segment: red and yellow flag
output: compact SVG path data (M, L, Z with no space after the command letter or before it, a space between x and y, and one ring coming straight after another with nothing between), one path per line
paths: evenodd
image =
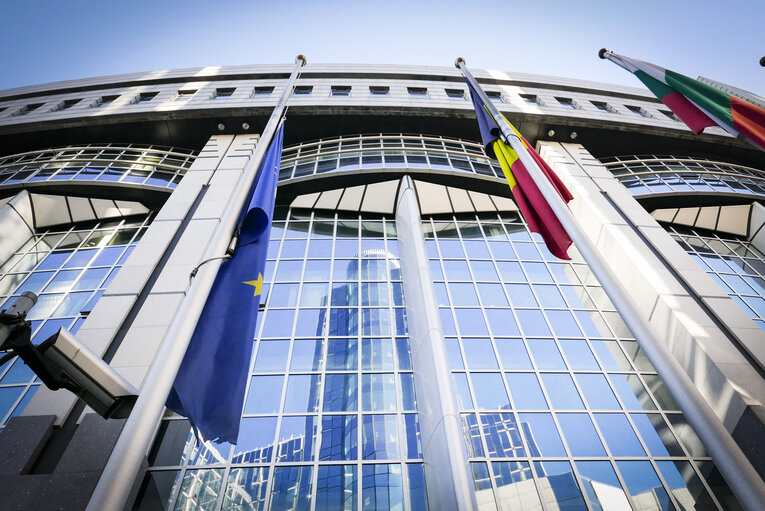
M493 156L498 160L510 187L516 203L530 230L541 235L549 251L558 258L568 260L567 251L572 242L568 234L526 169L514 149L499 138L499 126L489 113L470 84L467 83L478 119L482 138L488 155ZM527 152L539 167L563 200L567 203L574 198L555 173L514 127L508 122L515 133L521 140Z

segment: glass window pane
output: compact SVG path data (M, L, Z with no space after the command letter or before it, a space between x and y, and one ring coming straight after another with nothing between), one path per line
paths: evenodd
M463 338L462 344L468 369L472 370L489 369L498 369L498 365L492 344L490 338Z
M683 509L701 510L706 509L715 510L716 506L712 500L708 492L689 462L685 461L656 461L657 465L664 479L673 495Z
M468 410L473 409L473 404L468 384L466 373L452 373L457 391L458 403L461 410Z
M622 509L627 510L631 509L628 499L622 487L610 462L606 461L577 461L575 465L580 475L587 498L594 511L609 511L613 509Z
M323 344L321 339L296 339L293 344L292 357L290 367L290 371L316 371L321 369L322 353L322 348Z
M504 336L514 336L521 335L511 310L511 309L488 308L484 310L488 319L492 332L495 336L499 335Z
M520 426L524 433L529 450L529 455L534 457L543 456L547 457L560 456L567 456L564 447L552 417L550 413L521 413L519 416Z
M481 422L483 426L484 436L488 451L489 457L522 457L526 455L521 440L520 432L513 414L509 413L494 413L492 414L481 414Z
M599 370L599 367L586 341L575 339L564 339L559 341L563 353L566 358L571 369L576 370Z
M726 511L742 511L743 508L731 490L720 472L712 461L697 462L698 470L706 480L713 493Z
M424 467L422 464L416 463L407 463L407 469L409 480L410 510L415 511L428 511L427 495L425 482Z
M325 415L322 419L322 441L319 456L321 460L353 460L357 459L358 438L357 426L358 422L357 416L355 415Z
M625 408L629 410L655 410L656 408L644 386L636 375L616 374L609 374L608 376Z
M481 435L476 415L471 413L472 414L461 414L463 432L469 457L483 457L484 453Z
M277 461L284 462L312 461L315 454L317 429L318 425L316 416L285 416L282 419L279 431Z
M523 409L536 410L549 408L541 389L535 373L508 373L506 376L516 409Z
M362 341L362 370L393 370L393 339L389 338L364 338Z
M631 414L631 416L636 428L652 455L657 456L684 456L684 454L671 430L661 415L657 414Z
M334 465L328 466L324 465L318 467L318 473L316 499L316 509L330 511L353 511L357 509L357 486L356 465Z
M577 337L582 335L582 333L575 321L572 313L568 311L552 310L546 310L545 313L549 320L553 330L556 336L568 336Z
M492 510L497 509L496 506L491 483L488 467L485 462L471 462L470 466L473 477L475 491L478 509L483 510Z
M276 376L256 376L252 377L244 410L248 414L274 413L278 412L282 393L282 388L284 377L280 375Z
M621 408L609 386L605 377L603 374L587 374L577 373L575 376L581 390L588 404L589 409L596 410L620 410Z
M395 411L396 407L396 393L394 376L392 373L378 374L370 374L366 373L362 375L362 409L365 411Z
M505 389L501 375L498 373L472 373L471 377L478 407L480 409L509 409L510 405L506 390Z
M134 508L137 511L168 510L175 490L180 482L180 471L173 470L171 471L156 471L148 472L143 483Z
M285 370L290 342L289 340L262 340L259 344L255 362L253 368L253 372L282 372Z
M309 511L311 506L310 498L311 492L311 477L312 467L308 466L278 466L274 469L273 484L271 495L270 509L274 511Z
M473 283L450 283L449 287L452 303L456 306L478 306L479 304L477 295Z
M666 491L661 484L659 479L649 461L617 461L616 463L626 485L629 493L636 501L641 502L646 501L654 503L657 509L664 511L675 510Z
M494 476L494 481L497 487L497 497L499 509L506 510L520 509L533 511L542 509L537 491L535 487L529 462L507 461L496 461L491 463Z
M397 459L400 457L398 423L396 415L364 415L362 429L362 459Z
M250 511L262 511L265 509L267 484L269 471L269 467L250 467L246 468L237 468L231 469L228 479L222 511L233 511L243 509Z
M453 309L462 335L488 335L488 331L481 309Z
M284 407L284 412L290 413L313 412L317 410L318 406L319 383L320 379L320 375L290 375L288 379Z
M358 365L358 345L356 339L333 339L331 337L328 341L327 360L327 370L356 370Z
M218 469L210 470L206 469L204 470L187 470L184 476L180 491L175 504L175 511L214 511L216 503L220 490L223 473L223 469Z
M558 410L575 409L583 409L584 406L570 375L562 373L542 373L541 377L551 402L553 408Z
M357 375L353 374L327 374L325 378L324 397L324 402L323 407L324 411L355 411L357 408Z
M549 336L552 335L540 310L535 310L517 309L516 312L521 327L525 335L530 336Z
M566 366L555 342L550 339L528 339L529 349L536 365L539 370L567 370Z
M241 420L239 433L234 452L233 463L266 463L270 461L272 456L276 429L277 417L260 417L250 418L246 417Z
M504 293L503 286L500 284L478 283L477 285L484 307L508 307L509 303Z
M362 466L362 499L364 511L375 511L383 509L399 510L403 509L403 491L400 465L394 464L373 464Z
M511 303L514 307L537 307L538 305L529 285L527 284L508 284L505 286Z
M572 456L606 456L606 452L601 443L589 416L585 414L573 413L575 414L557 414L558 420Z
M495 340L498 352L504 369L532 369L532 365L522 339L506 339L500 338Z
M613 456L645 456L646 454L625 415L621 414L604 414L600 413L594 415L595 420L607 445Z
M535 462L534 465L537 477L542 480L543 487L548 487L552 490L543 492L542 497L545 505L552 509L580 510L585 511L587 508L577 483L570 463L565 461L552 461L548 462Z

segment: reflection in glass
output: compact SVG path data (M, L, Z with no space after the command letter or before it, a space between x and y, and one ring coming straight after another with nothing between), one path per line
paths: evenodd
M175 510L180 511L214 511L221 484L223 469L216 469L214 470L187 470L184 476L180 492L177 498L175 506Z
M573 473L570 463L566 461L551 461L549 462L534 462L535 471L541 487L541 495L545 505L553 509L580 510L586 510L587 508Z
M520 413L519 419L531 456L536 457L543 456L547 457L558 456L567 456L564 447L552 417L550 413Z
M696 510L712 510L717 509L715 505L700 479L692 467L690 462L684 461L658 461L656 462L660 472L673 495L683 509Z
M505 461L496 461L491 463L494 474L494 481L497 488L497 501L498 507L501 511L522 510L542 510L541 503L535 486L529 462Z
M252 511L264 511L266 502L266 491L269 471L269 467L251 467L247 468L233 468L229 474L224 501L223 502L222 511L237 511L241 510Z
M273 484L271 498L270 509L274 511L310 511L311 477L312 467L308 466L278 466L274 469Z
M588 500L594 511L630 510L631 506L610 462L606 461L579 461L575 463Z
M476 498L479 510L497 510L492 489L491 481L487 464L484 462L471 462L470 466L473 477Z
M337 510L346 511L353 511L357 509L357 490L356 465L334 465L328 466L324 465L318 467L318 473L316 497L316 509L320 510L333 511Z
M400 457L399 450L399 435L396 415L364 415L362 429L362 455L363 459L396 459Z
M287 387L285 395L284 412L291 413L313 412L318 409L318 394L320 375L289 375L288 380Z
M324 403L323 407L324 411L355 411L357 408L357 397L358 393L357 384L357 374L327 374L325 378L324 395Z
M409 478L409 485L410 507L411 511L428 511L426 488L425 481L424 468L422 464L418 463L410 463L406 465Z
M317 429L317 420L316 416L287 416L282 418L279 434L277 460L281 462L309 461L313 460L315 448Z
M275 376L253 376L249 387L247 400L243 411L248 414L275 413L279 411L284 376Z
M395 411L396 407L396 392L395 381L393 373L375 374L366 373L362 375L362 409L365 411Z
M173 470L171 471L157 471L147 473L137 499L137 503L134 507L135 511L143 511L168 510L170 506L173 495L180 481L180 471Z
M513 414L509 413L494 413L492 414L481 414L481 422L483 426L484 435L488 451L489 457L510 457L512 458L525 456L525 451L521 442L520 434Z
M479 409L510 409L510 403L500 373L472 373L471 377L476 398L476 404Z
M257 417L255 418L243 418L241 422L239 434L235 448L233 462L236 463L250 463L269 462L272 456L274 440L276 428L276 417ZM162 463L153 463L157 465L162 465Z
M403 511L403 496L401 472L401 465L373 464L362 466L362 498L364 511L375 511L383 509L398 511Z
M671 502L667 493L660 481L649 461L617 461L616 463L625 483L630 496L637 502L642 509L655 509L663 511L667 511L675 509Z

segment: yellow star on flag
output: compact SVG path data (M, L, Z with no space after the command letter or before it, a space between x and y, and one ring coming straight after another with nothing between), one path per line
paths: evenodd
M262 289L263 281L262 273L259 273L257 280L248 281L242 282L245 284L254 286L254 295L252 296L257 296L261 294Z

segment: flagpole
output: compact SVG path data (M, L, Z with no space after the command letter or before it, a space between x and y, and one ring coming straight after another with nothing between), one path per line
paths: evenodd
M664 344L657 339L648 323L639 313L631 297L577 221L565 203L525 148L524 144L488 97L467 68L464 59L460 57L455 62L499 126L503 137L515 151L522 163L595 275L649 359L711 455L728 483L746 509L759 510L765 500L765 484L689 377Z
M87 507L87 511L123 511L141 466L154 438L157 427L164 411L166 401L222 261L221 257L225 254L230 244L240 213L246 202L264 156L279 125L294 84L307 60L302 54L295 58L295 64L284 90L265 127L250 159L221 218L220 223L202 259L207 262L200 266L170 326L145 380L140 394L115 446Z

